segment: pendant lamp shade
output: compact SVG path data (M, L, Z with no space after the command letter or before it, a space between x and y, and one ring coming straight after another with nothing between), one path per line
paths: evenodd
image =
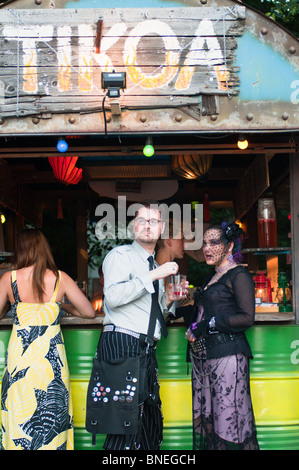
M180 155L174 155L172 161L172 168L174 172L183 177L187 179L197 179L203 176L208 172L211 167L212 163L212 155L200 154L185 154Z
M49 162L53 170L55 177L60 181L66 184L77 184L82 178L82 169L75 167L78 157L49 157Z

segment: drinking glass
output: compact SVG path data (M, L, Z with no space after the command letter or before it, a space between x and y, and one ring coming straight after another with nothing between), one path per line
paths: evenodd
M171 281L173 285L172 289L173 295L174 297L181 298L186 296L185 292L186 288L186 283L187 279L186 275L185 275L178 273L176 275L172 275L172 277Z

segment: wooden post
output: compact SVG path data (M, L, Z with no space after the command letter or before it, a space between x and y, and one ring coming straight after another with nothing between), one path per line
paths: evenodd
M290 197L291 219L291 237L292 259L292 295L293 311L295 312L296 324L299 324L299 153L295 154L291 154L289 158L290 162Z
M88 253L87 230L87 216L85 208L79 207L79 212L76 217L76 223L77 245L77 281L85 283L83 288L87 289L88 279Z

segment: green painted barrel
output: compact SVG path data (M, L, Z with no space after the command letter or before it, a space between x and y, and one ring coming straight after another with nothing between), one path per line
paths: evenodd
M1 329L0 332L0 379L2 382L3 369L4 371L5 364L6 352L9 340L11 333L11 329Z
M161 387L161 396L163 405L164 425L162 450L187 450L192 448L191 377L187 375L186 356L186 341L184 337L185 329L181 328L170 328L167 340L160 340L157 350L159 368L159 379ZM101 435L97 436L96 447L92 447L91 434L85 430L86 394L93 360L101 331L93 329L64 329L63 334L66 348L71 379L74 413L74 428L75 450L102 449L105 436Z
M85 328L73 329L63 328L63 333L65 344L71 381L71 386L73 401L74 425L74 440L75 450L99 450L103 449L103 444L105 436L101 435L97 436L96 445L92 447L92 435L85 430L86 402L86 398L87 390L92 368L93 360L100 335L100 329Z
M261 449L272 450L299 450L299 327L295 325L277 325L257 325L248 330L247 337L251 345L254 358L250 363L251 392L257 427L258 439Z
M191 377L191 367L188 375L186 359L186 352L187 342L184 335L187 328L180 326L171 326L167 339L162 338L157 347L157 356L159 371L160 392L162 401L162 409L164 418L162 450L192 450L192 400Z
M299 327L295 325L255 325L246 333L252 348L254 358L250 363L250 371L251 391L260 448L268 450L299 450ZM157 353L164 420L164 435L162 450L188 450L192 448L192 412L191 373L187 374L185 328L173 326L169 330L169 336L158 343ZM83 450L102 449L105 436L98 436L96 446L92 447L91 436L85 429L86 393L94 356L101 330L88 328L73 329L63 328L63 332L70 371L74 410L74 428L75 450ZM5 356L11 329L0 329L0 372L1 378L5 362Z

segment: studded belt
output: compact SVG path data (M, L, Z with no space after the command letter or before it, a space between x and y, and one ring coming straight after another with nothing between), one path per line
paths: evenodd
M122 327L118 327L112 324L110 324L104 326L102 331L105 332L113 332L111 331L127 334L134 337L140 341L140 344L143 344L147 346L150 346L155 349L158 342L158 340L154 338L154 339L149 338L147 335L140 333L135 332L131 330Z
M206 342L208 347L214 346L218 344L227 343L225 342L233 341L238 337L244 337L244 333L217 333L215 334L211 334L206 338Z
M140 333L138 333L128 329L120 327L118 327L112 324L108 325L105 325L103 328L103 332L111 332L111 331L123 333L127 334L134 337L138 339L140 339Z

